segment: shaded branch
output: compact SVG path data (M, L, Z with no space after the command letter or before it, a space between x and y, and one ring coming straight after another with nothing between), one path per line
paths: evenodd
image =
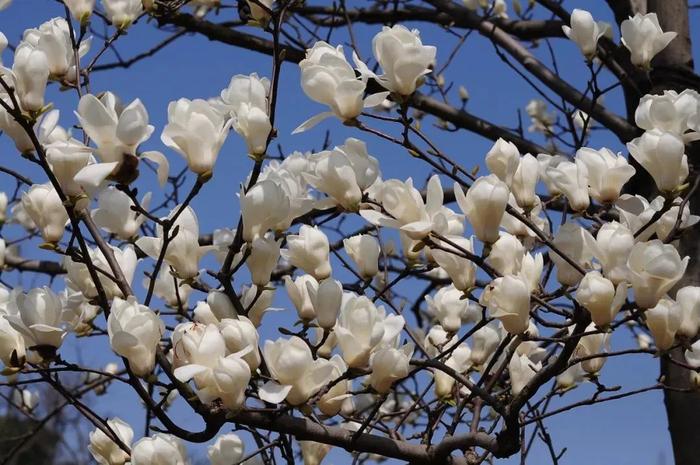
M408 5L403 9L396 10L392 9L382 10L374 8L363 8L351 9L345 12L338 8L319 6L309 6L305 5L291 10L317 25L325 27L334 27L345 25L348 21L369 24L390 24L406 21L415 21L433 23L448 27L453 27L473 29L474 24L461 18L456 18L448 14L430 9ZM562 29L563 22L555 20L512 20L500 18L492 20L503 30L522 40L531 40L549 37L564 37Z

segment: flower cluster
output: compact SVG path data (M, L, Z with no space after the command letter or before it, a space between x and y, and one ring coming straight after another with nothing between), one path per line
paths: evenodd
M318 40L299 63L301 88L310 99L330 108L300 125L295 132L306 131L327 116L335 116L355 133L336 146L277 158L268 154L275 135L274 83L256 73L232 76L229 85L213 98L181 98L167 105L167 122L159 134L165 152L141 150L156 130L141 99L123 103L113 92L83 93L80 59L90 50L89 38L77 44L68 19L56 18L24 33L11 68L0 68L0 130L12 139L18 151L43 167L47 182L31 184L13 199L0 195L0 218L42 238L42 248L61 257L59 285L10 289L0 285L0 357L9 376L66 364L61 349L67 337L105 335L122 368L99 371L85 382L102 390L114 376L131 385L162 424L171 393L178 393L204 417L237 421L250 411L281 414L293 409L310 418L356 419L369 409L408 422L417 404L396 387L415 374L429 373L431 391L442 409L481 393L483 382L473 383L470 377L482 375L489 390L497 386L498 397L521 407L541 384L531 384L557 353L570 355L556 375L556 389L562 392L601 375L615 329L628 322L634 331L649 333L658 352L685 344L687 363L700 368L699 343L690 344L700 331L700 286L677 287L690 260L677 251L680 234L700 220L690 213L686 144L700 135L700 94L691 90L643 96L634 116L641 135L625 145L638 169L618 150L579 143L571 153L526 153L524 146L500 137L485 155L486 173L466 172L433 146L424 152L412 138L429 140L407 113L407 105L432 72L438 51L405 26L384 27L371 41L376 73L354 53L351 66L342 47ZM102 465L189 465L183 441L162 432L136 441L130 425L112 417L90 434L89 452ZM195 197L222 171L215 166L233 129L255 168L230 194L238 193L239 218L206 235L197 213ZM623 21L622 38L634 65L644 68L676 35L662 30L653 12ZM369 133L398 144L417 159L430 160L434 171L422 190L418 180L383 178L377 149L359 135ZM609 25L595 21L589 12L576 9L564 31L590 62L596 58L600 39L612 40ZM159 5L142 0L102 0L103 14L121 33ZM212 465L239 463L246 457L242 440L234 433L220 435L207 451ZM45 101L50 80L82 90L72 122ZM403 141L376 130L364 113L388 100L397 103L399 117L383 121L398 125ZM542 101L532 101L527 110L535 131L551 135L557 123ZM651 200L624 192L640 166L653 178L658 193ZM276 294L285 293L288 323L275 338L272 324L262 332L263 317L272 321ZM272 2L247 2L248 22L267 29L274 12ZM411 309L402 298L404 278L430 282ZM300 447L306 464L320 464L330 446L304 440ZM84 27L93 12L94 1L64 1L72 16ZM152 167L161 189L139 195L135 181L144 179ZM30 390L17 390L17 404L31 412L37 401ZM219 6L218 1L190 1L199 16ZM189 195L177 195L188 170L197 176ZM19 251L0 240L0 265ZM148 266L142 288L133 288L138 266ZM506 17L505 3L496 1L490 10L495 17ZM188 167L170 177L170 164L182 163ZM154 405L151 391L162 388L163 401ZM692 382L700 387L700 376L693 371ZM347 429L365 430L349 421ZM350 234L345 219L356 227Z

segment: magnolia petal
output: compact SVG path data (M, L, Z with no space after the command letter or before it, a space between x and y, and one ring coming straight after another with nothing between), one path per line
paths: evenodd
M123 331L121 331L114 334L110 342L112 347L116 352L121 353L139 344L139 340L133 335Z
M432 229L432 222L428 221L415 221L402 226L400 229L402 231L410 238L414 240L420 240L425 238L429 234Z
M364 99L363 108L370 108L375 107L379 105L389 96L390 92L386 91L385 92L381 92L370 95Z
M292 133L293 135L304 132L312 128L318 124L322 121L334 115L332 112L324 112L313 116L305 121L295 129Z
M162 188L166 183L168 179L169 171L169 162L165 156L161 152L157 151L148 151L141 154L141 157L145 158L157 164L157 175L159 184Z
M399 228L400 224L396 220L389 217L375 210L366 209L368 210L360 210L360 215L367 221L374 225L379 226L383 226L395 228Z
M360 73L364 81L370 78L377 79L377 74L370 70L366 64L362 61L353 49L352 56L353 61L355 64L357 69Z
M91 196L97 191L100 186L114 170L119 164L119 162L112 162L108 163L97 163L85 166L74 176L73 180L77 183Z
M162 239L154 237L140 237L136 242L136 246L144 252L148 256L155 259L159 256L162 245Z
M175 369L174 374L177 379L182 382L187 382L195 376L207 370L208 368L204 366L195 364L189 364Z
M281 385L273 381L269 381L259 388L259 397L264 401L274 404L278 404L282 402L287 396L292 389L292 385Z

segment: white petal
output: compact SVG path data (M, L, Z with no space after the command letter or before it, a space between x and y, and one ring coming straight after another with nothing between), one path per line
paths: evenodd
M142 157L147 159L157 164L157 175L160 187L163 187L166 183L168 178L169 172L169 163L167 159L161 152L157 151L148 151L141 154Z
M79 171L74 177L74 181L80 185L91 197L94 193L119 164L119 162L111 162L109 163L97 163L86 166Z
M390 92L386 91L387 92L381 92L370 95L364 99L364 103L363 104L364 108L370 108L375 107L379 105L386 99Z
M322 121L334 115L332 112L324 112L311 117L296 128L291 134L297 134L305 131L313 127Z
M281 385L273 381L269 381L259 388L259 395L260 399L273 404L279 404L285 399L293 387L290 385Z

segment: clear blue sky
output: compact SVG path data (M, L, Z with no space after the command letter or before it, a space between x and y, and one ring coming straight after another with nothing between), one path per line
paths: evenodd
M166 150L160 142L159 135L167 119L167 103L180 97L205 98L217 95L234 74L257 73L270 76L270 57L208 41L200 36L188 36L179 40L155 56L128 69L93 74L92 80L93 92L111 90L127 102L138 97L145 103L156 132L142 148L164 151L171 161L174 172L183 165L180 156ZM569 449L560 463L568 465L616 464L621 465L659 465L672 463L670 444L661 394L653 393L602 405L580 409L549 420L548 426L556 447ZM457 103L456 88L463 84L471 94L467 109L475 114L510 127L517 126L517 110L522 110L525 128L529 123L523 107L537 94L494 55L492 45L474 34L469 37L446 75L448 83L453 80L452 101ZM251 166L240 139L232 132L217 162L214 178L194 202L203 231L234 226L239 213L236 195L239 184ZM305 119L325 109L306 98L299 86L299 74L295 65L285 64L282 71L277 127L283 152L311 150L320 146L326 129L331 129L333 144L341 144L347 135L362 136L330 119L303 135L291 136L291 131ZM16 0L9 9L0 13L0 27L12 44L17 44L23 30L63 13L61 5L49 0ZM647 355L611 360L603 370L602 381L609 386L621 384L625 390L652 384L658 375L658 360ZM468 167L479 166L491 143L479 136L464 132L444 133L427 127L444 151ZM380 160L384 178L413 176L421 186L429 174L424 166L392 146L364 137L371 153ZM94 402L98 411L119 416L130 422L139 438L143 428L142 412L134 396L114 385L111 394ZM589 74L574 44L559 39L552 42L557 53L561 76L581 88ZM123 57L128 58L150 47L167 36L143 20L116 44ZM75 340L71 337L63 351L67 357L79 357L87 364L98 366L116 359L109 349L106 339L94 339L81 346L79 355L75 349ZM454 37L426 24L414 24L421 30L424 43L438 45L438 67L446 60L455 42ZM62 112L61 124L68 127L76 122L72 114L77 100L74 92L59 92L53 85L47 95ZM32 174L35 180L44 182L42 177L29 163L20 159L6 138L0 138L0 153L4 163ZM586 7L599 19L614 21L603 0L565 1L565 7ZM281 291L276 303L287 310L267 320L271 329L293 319L294 312ZM380 26L356 28L363 58L371 56L370 39ZM625 147L604 132L594 139L593 147L605 145L617 152ZM548 455L543 447L536 445L530 459L532 464L547 463ZM566 404L592 392L593 386L587 385L566 396ZM613 339L613 347L629 347L633 342L620 330ZM348 455L338 452L329 457L326 463L349 464ZM605 103L622 113L620 95L610 95ZM0 190L12 190L15 182L3 174L0 178ZM334 44L347 42L345 31L341 27L330 40ZM139 288L143 270L151 269L151 262L139 266L134 287ZM236 14L234 9L225 9L217 20L232 20ZM21 234L15 226L2 230L9 240ZM176 407L175 418L191 419L184 409ZM532 51L547 61L546 47L541 46ZM26 288L43 283L24 277L22 283ZM200 445L191 448L193 457L201 457L203 450ZM155 190L152 177L140 184ZM274 330L262 331L262 337L277 337ZM94 38L93 50L100 49L101 40ZM7 50L3 56L6 65L12 62ZM108 52L102 62L110 62L115 58ZM696 9L692 17L694 25L700 18ZM500 463L519 463L515 458ZM197 429L197 424L188 424L189 429ZM17 279L11 275L2 278Z

